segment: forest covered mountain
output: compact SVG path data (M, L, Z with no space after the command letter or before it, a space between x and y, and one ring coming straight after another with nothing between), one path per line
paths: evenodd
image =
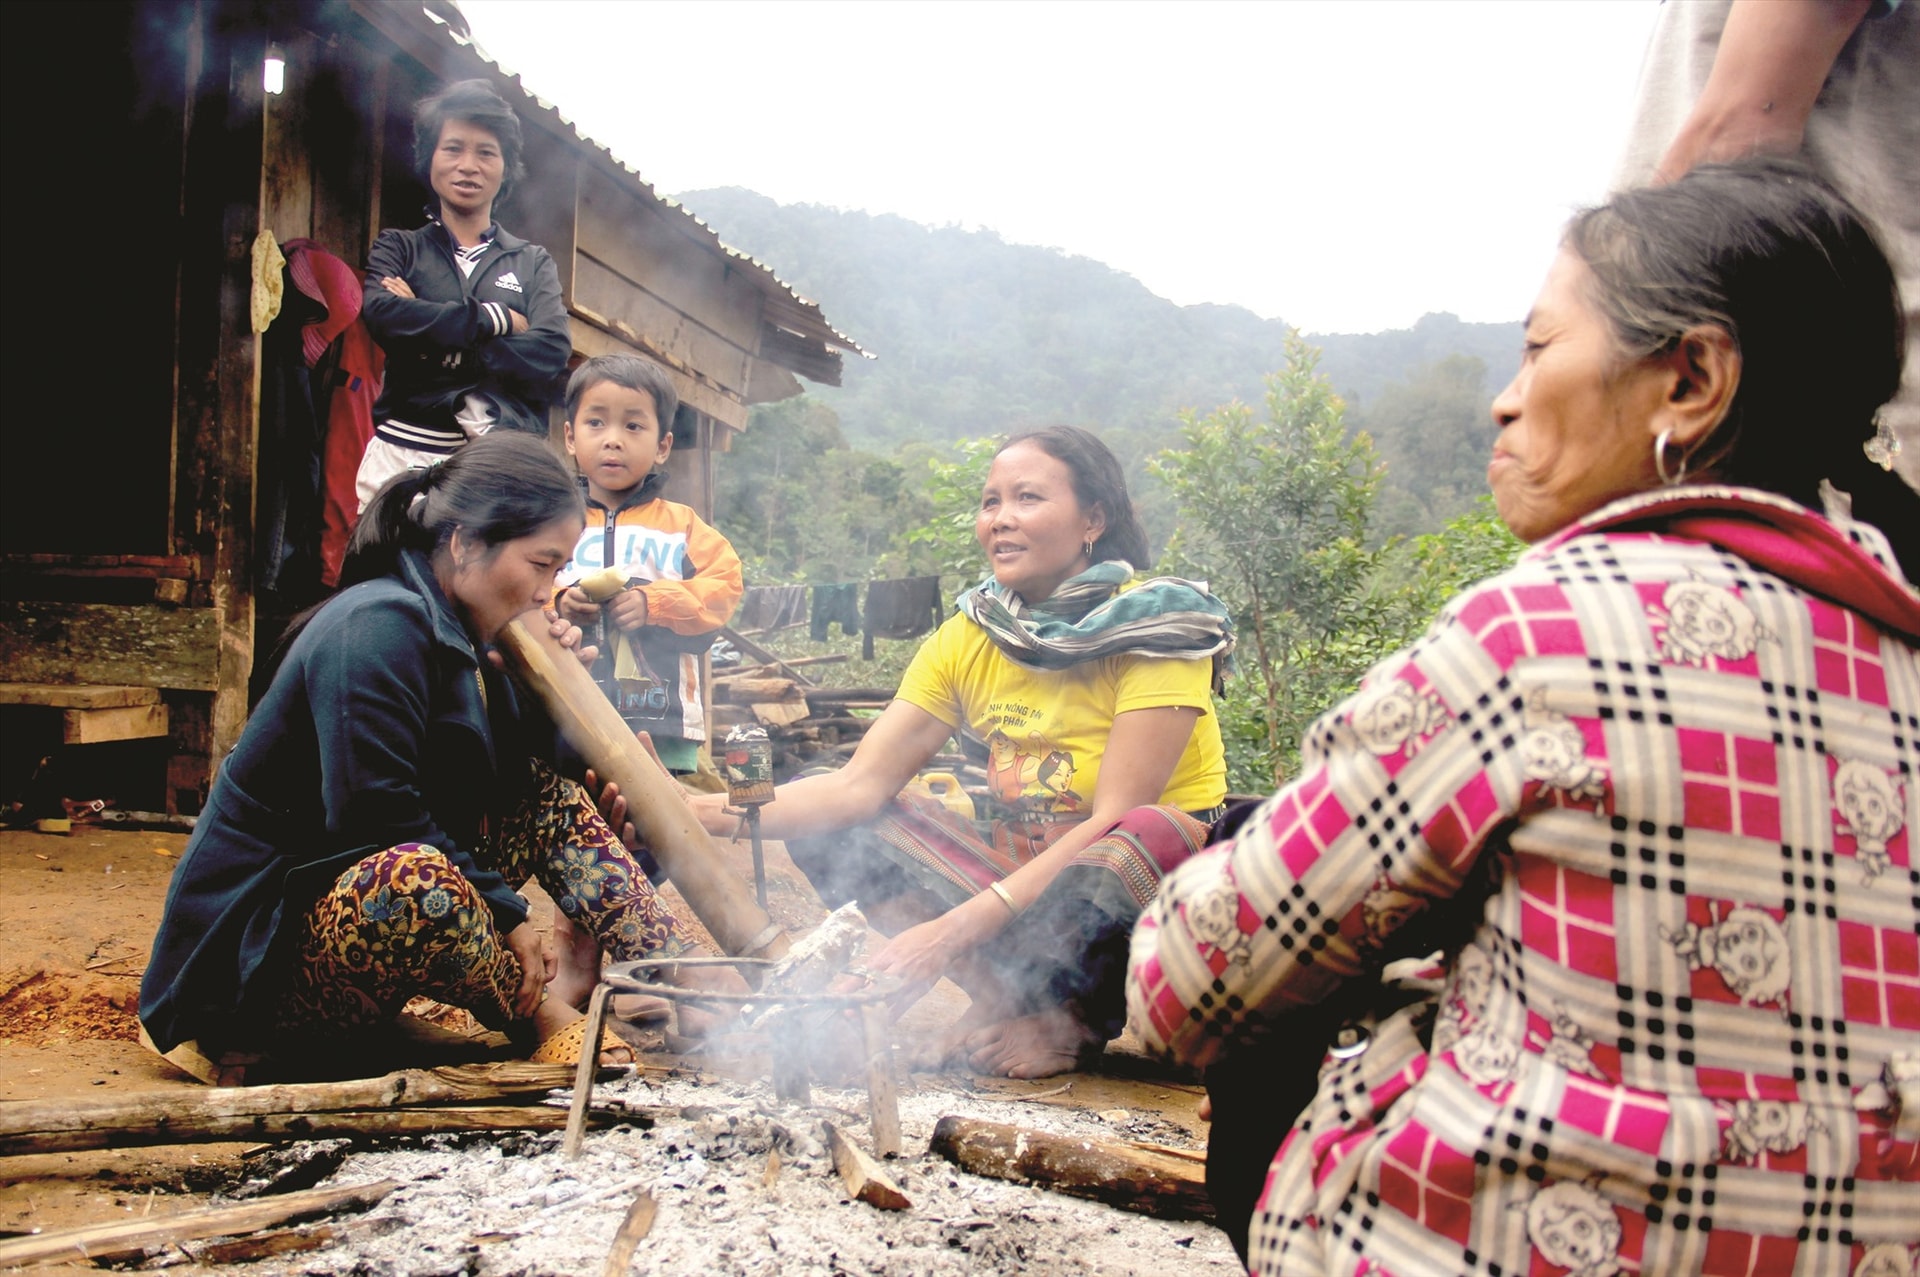
M772 264L801 294L819 301L833 323L879 357L847 360L844 387L808 387L809 397L831 409L849 446L889 454L904 444L976 437L1062 421L1094 427L1130 461L1169 443L1182 410L1206 411L1228 401L1261 402L1265 376L1283 367L1286 324L1231 305L1180 306L1155 295L1137 280L1096 261L1052 249L1007 243L992 231L923 226L900 217L777 202L741 188L715 188L676 195L730 245ZM1384 532L1430 530L1481 492L1489 441L1486 404L1517 364L1521 325L1464 323L1451 314L1434 312L1409 329L1369 334L1307 334L1323 354L1321 369L1348 404L1347 425L1371 432L1389 471L1379 522ZM1354 262L1354 288L1368 288L1368 262Z

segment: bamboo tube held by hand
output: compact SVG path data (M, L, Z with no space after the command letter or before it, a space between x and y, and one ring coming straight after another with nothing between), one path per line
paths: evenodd
M711 839L687 803L682 791L649 755L577 657L554 638L538 613L528 613L509 622L496 640L511 676L542 703L557 726L604 782L616 783L627 801L629 816L643 841L721 948L730 956L778 958L788 950L788 937L755 902L749 884L729 873Z

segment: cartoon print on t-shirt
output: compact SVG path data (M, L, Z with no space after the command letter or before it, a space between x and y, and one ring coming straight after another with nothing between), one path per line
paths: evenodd
M1076 770L1071 753L1057 749L1049 751L1040 761L1035 772L1035 781L1051 798L1058 809L1078 812L1084 805L1084 797L1070 787Z
M1551 1263L1568 1270L1568 1277L1615 1277L1621 1270L1618 1254L1624 1229L1609 1203L1588 1183L1561 1181L1538 1191L1526 1206L1526 1232L1535 1249Z
M1401 679L1391 678L1369 685L1358 695L1350 712L1350 724L1363 746L1376 755L1384 757L1398 752L1405 746L1409 756L1418 751L1427 738L1445 727L1449 720L1444 704L1431 692L1420 691Z
M1599 1079L1607 1076L1592 1062L1591 1053L1594 1043L1573 1017L1564 1003L1555 1001L1550 1019L1552 1030L1550 1038L1544 1039L1531 1031L1529 1035L1545 1059L1568 1071Z
M1461 1074L1476 1085L1485 1086L1519 1079L1525 1063L1518 1045L1495 1033L1488 1024L1480 1024L1455 1042L1451 1048L1455 1064Z
M1586 740L1577 726L1562 714L1547 707L1545 688L1536 689L1528 696L1521 720L1523 731L1518 743L1523 773L1557 791L1567 800L1599 802L1607 790L1601 772L1586 756ZM1596 806L1594 815L1605 814Z
M1070 752L1051 748L1038 734L1030 736L1032 750L1024 749L1005 731L997 728L987 737L988 757L985 776L990 794L1000 802L1016 809L1042 811L1078 811L1084 806L1085 797L1070 786L1077 768Z
M1731 1104L1730 1121L1723 1140L1722 1157L1731 1162L1753 1162L1764 1152L1778 1154L1791 1153L1805 1144L1810 1130L1822 1129L1806 1103L1790 1101L1742 1100Z
M1785 924L1757 907L1741 905L1730 909L1707 927L1688 922L1677 931L1662 924L1659 932L1693 971L1711 966L1721 977L1728 989L1746 1003L1778 1002L1784 1005L1791 975Z
M1905 823L1901 782L1882 770L1860 760L1840 760L1833 779L1833 804L1838 822L1837 832L1856 839L1856 857L1864 869L1863 882L1870 884L1891 866L1888 844L1898 836Z
M1868 1246L1850 1277L1915 1277L1920 1265L1916 1265L1915 1254L1905 1244L1898 1242L1885 1242Z
M1358 943L1369 950L1380 948L1410 919L1427 909L1428 900L1407 890L1384 874L1380 874L1363 900L1361 907L1364 932Z
M1188 902L1186 906L1186 922L1195 939L1220 951L1230 963L1246 963L1250 955L1251 938L1239 925L1241 895L1231 882L1221 881L1205 894Z
M1740 597L1731 590L1690 575L1690 580L1672 583L1663 591L1662 606L1648 606L1648 616L1664 625L1657 642L1663 659L1705 668L1708 655L1727 661L1743 660L1753 652L1759 641L1775 637Z

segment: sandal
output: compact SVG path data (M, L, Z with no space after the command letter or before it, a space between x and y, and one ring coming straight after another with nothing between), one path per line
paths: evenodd
M542 1041L528 1058L530 1062L578 1065L585 1044L586 1020L584 1016L569 1023ZM626 1051L628 1058L619 1068L635 1063L635 1054L632 1047L612 1033L610 1029L603 1027L600 1046L601 1055L616 1051Z

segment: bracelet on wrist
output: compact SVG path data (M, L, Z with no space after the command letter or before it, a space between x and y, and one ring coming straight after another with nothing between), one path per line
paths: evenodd
M1001 882L995 881L988 884L988 889L998 896L1001 901L1014 917L1018 917L1023 910Z

